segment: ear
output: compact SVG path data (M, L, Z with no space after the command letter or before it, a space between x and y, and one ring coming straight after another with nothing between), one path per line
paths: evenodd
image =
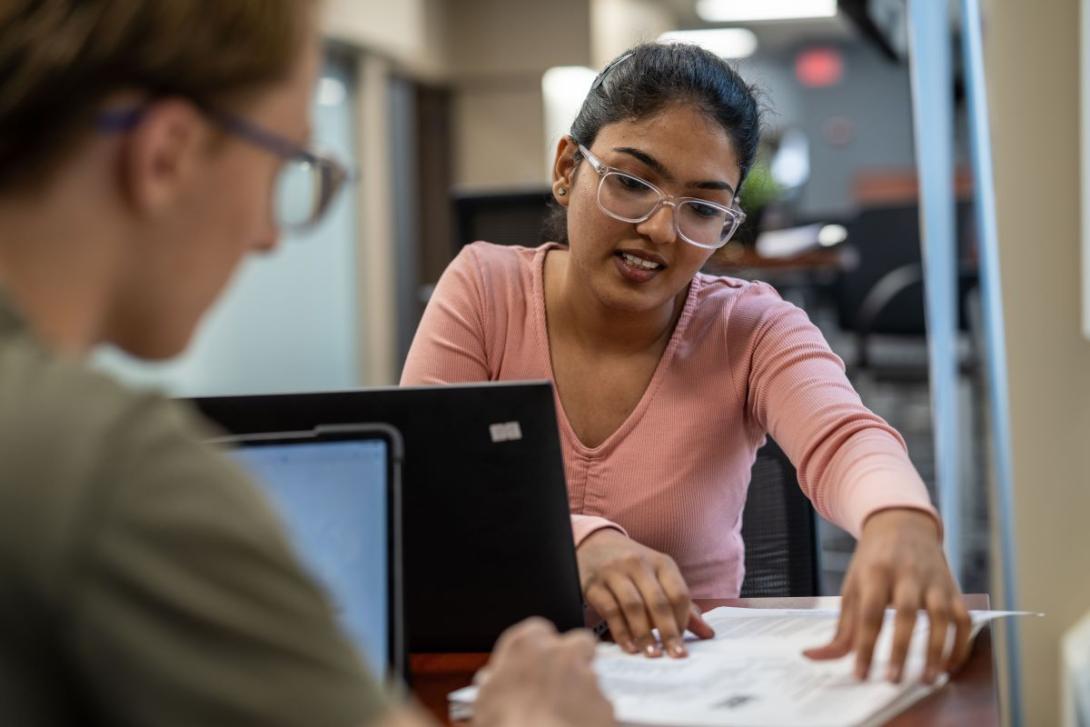
M555 201L562 206L567 207L573 185L576 166L575 156L578 150L578 145L570 135L565 135L558 143L553 169L552 182L552 190Z
M203 158L207 155L212 130L200 111L190 102L183 99L164 99L153 103L148 107L137 126L127 134L123 145L121 175L125 196L139 215L154 214L168 207L180 196L187 192Z

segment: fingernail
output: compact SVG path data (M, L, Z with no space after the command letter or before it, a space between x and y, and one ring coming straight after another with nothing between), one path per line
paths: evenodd
M632 641L625 639L621 645L624 650L628 653L635 653L636 649Z
M645 648L645 653L650 657L656 657L661 655L656 644L648 644Z
M679 643L674 643L670 649L670 653L676 658L686 657L687 653L684 647Z

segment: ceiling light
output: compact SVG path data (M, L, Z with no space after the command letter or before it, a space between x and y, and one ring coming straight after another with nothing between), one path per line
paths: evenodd
M689 43L697 45L723 58L744 58L753 54L757 48L758 42L756 35L750 30L742 28L723 28L719 29L676 31L665 33L658 38L659 42L666 43Z
M698 0L696 7L697 13L705 22L739 22L834 17L837 11L837 0Z

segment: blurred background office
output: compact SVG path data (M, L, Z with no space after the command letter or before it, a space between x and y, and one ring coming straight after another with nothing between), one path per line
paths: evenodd
M394 383L431 288L460 246L477 239L532 246L541 242L551 156L598 69L630 45L662 38L698 42L729 58L761 91L767 110L761 159L741 193L750 222L709 264L709 272L767 280L808 312L843 359L865 401L901 431L925 480L934 485L934 447L928 369L907 12L902 0L401 0L329 0L326 13L327 60L315 99L315 142L353 163L358 181L320 228L285 240L276 254L248 263L183 359L159 366L138 365L109 350L100 354L102 365L132 380L188 395L336 389ZM1079 332L1079 1L985 0L984 56L990 99L1007 351L1012 423L1019 605L1050 614L1022 631L1024 709L1030 724L1053 724L1059 717L1059 637L1090 605L1090 583L1081 557L1090 546L1090 344ZM977 247L967 135L964 68L954 62L955 150L957 225L961 562L954 565L966 592L997 592L987 426ZM848 536L825 524L821 528L822 590L837 593L854 544ZM956 3L950 3L950 43L960 32Z

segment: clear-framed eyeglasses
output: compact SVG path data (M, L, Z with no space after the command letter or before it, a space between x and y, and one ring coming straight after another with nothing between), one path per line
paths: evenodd
M309 149L241 117L197 104L203 113L225 130L281 158L283 162L276 181L273 204L277 224L282 230L295 232L307 230L320 222L338 194L352 175L346 166L332 157ZM101 132L124 132L135 128L142 120L147 107L140 106L101 112L95 119L96 128Z
M699 198L670 196L648 181L605 164L581 144L577 147L600 178L597 193L597 205L607 215L622 222L641 223L649 219L665 205L673 209L673 221L677 235L686 242L700 248L715 250L726 244L744 220L746 215L740 209Z

